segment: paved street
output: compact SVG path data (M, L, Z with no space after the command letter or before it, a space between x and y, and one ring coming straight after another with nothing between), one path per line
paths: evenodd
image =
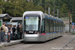
M63 35L63 37L62 37L48 41L44 43L28 43L26 44L22 43L10 46L5 47L1 47L0 50L58 50L62 47L68 42L72 39L75 38L75 35ZM68 46L69 50L75 50L75 39L74 41L71 46L71 42ZM65 50L64 48L63 50ZM65 46L65 48L66 48L66 47Z
M61 50L75 50L75 38L74 40L70 42L67 46L66 46Z

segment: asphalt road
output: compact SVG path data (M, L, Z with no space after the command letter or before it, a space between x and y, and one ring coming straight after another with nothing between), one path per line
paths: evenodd
M75 38L75 35L63 35L62 37L48 41L44 43L33 43L35 42L31 43L25 43L27 44L22 43L10 46L5 47L1 47L0 50L58 50L62 47L68 42L72 39ZM75 47L74 49L75 46L70 46L72 47L68 47L69 49L70 50L75 50ZM66 46L65 48L62 49L65 50ZM74 44L75 44L75 43L74 42ZM71 45L71 44L70 43L70 45Z

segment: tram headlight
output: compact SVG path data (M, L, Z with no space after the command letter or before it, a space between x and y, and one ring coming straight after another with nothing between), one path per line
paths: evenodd
M36 34L39 34L39 32L36 32Z

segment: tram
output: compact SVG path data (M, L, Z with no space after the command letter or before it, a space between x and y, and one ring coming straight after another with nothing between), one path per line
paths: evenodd
M63 21L59 18L55 17L51 15L49 15L45 13L44 13L41 11L26 11L25 13L24 11L23 18L23 23L22 21L23 26L24 40L26 42L42 42L55 38L63 35Z

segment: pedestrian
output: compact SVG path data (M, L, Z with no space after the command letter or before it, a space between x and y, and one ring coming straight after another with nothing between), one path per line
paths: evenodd
M14 24L12 30L13 34L13 38L15 41L16 37L15 32L16 31L15 26Z
M8 33L10 33L10 25L8 25Z
M16 41L18 39L17 36L17 32L16 28L17 30L16 25L14 25L15 27L15 31Z
M0 28L0 44L1 42L1 26Z
M21 24L19 23L18 29L19 33L18 31L19 35L19 39L21 39Z
M6 26L5 38L5 41L7 41L8 37L8 25L4 25Z
M19 40L20 38L20 28L18 24L17 29L17 34Z
M20 39L22 39L22 25L20 25Z
M10 29L10 25L8 25L8 38L7 42L10 42L10 31L11 33Z
M5 37L6 27L4 22L3 25L1 27L1 39L3 43L5 41Z
M13 35L12 26L11 24L10 29L10 39L12 40Z

